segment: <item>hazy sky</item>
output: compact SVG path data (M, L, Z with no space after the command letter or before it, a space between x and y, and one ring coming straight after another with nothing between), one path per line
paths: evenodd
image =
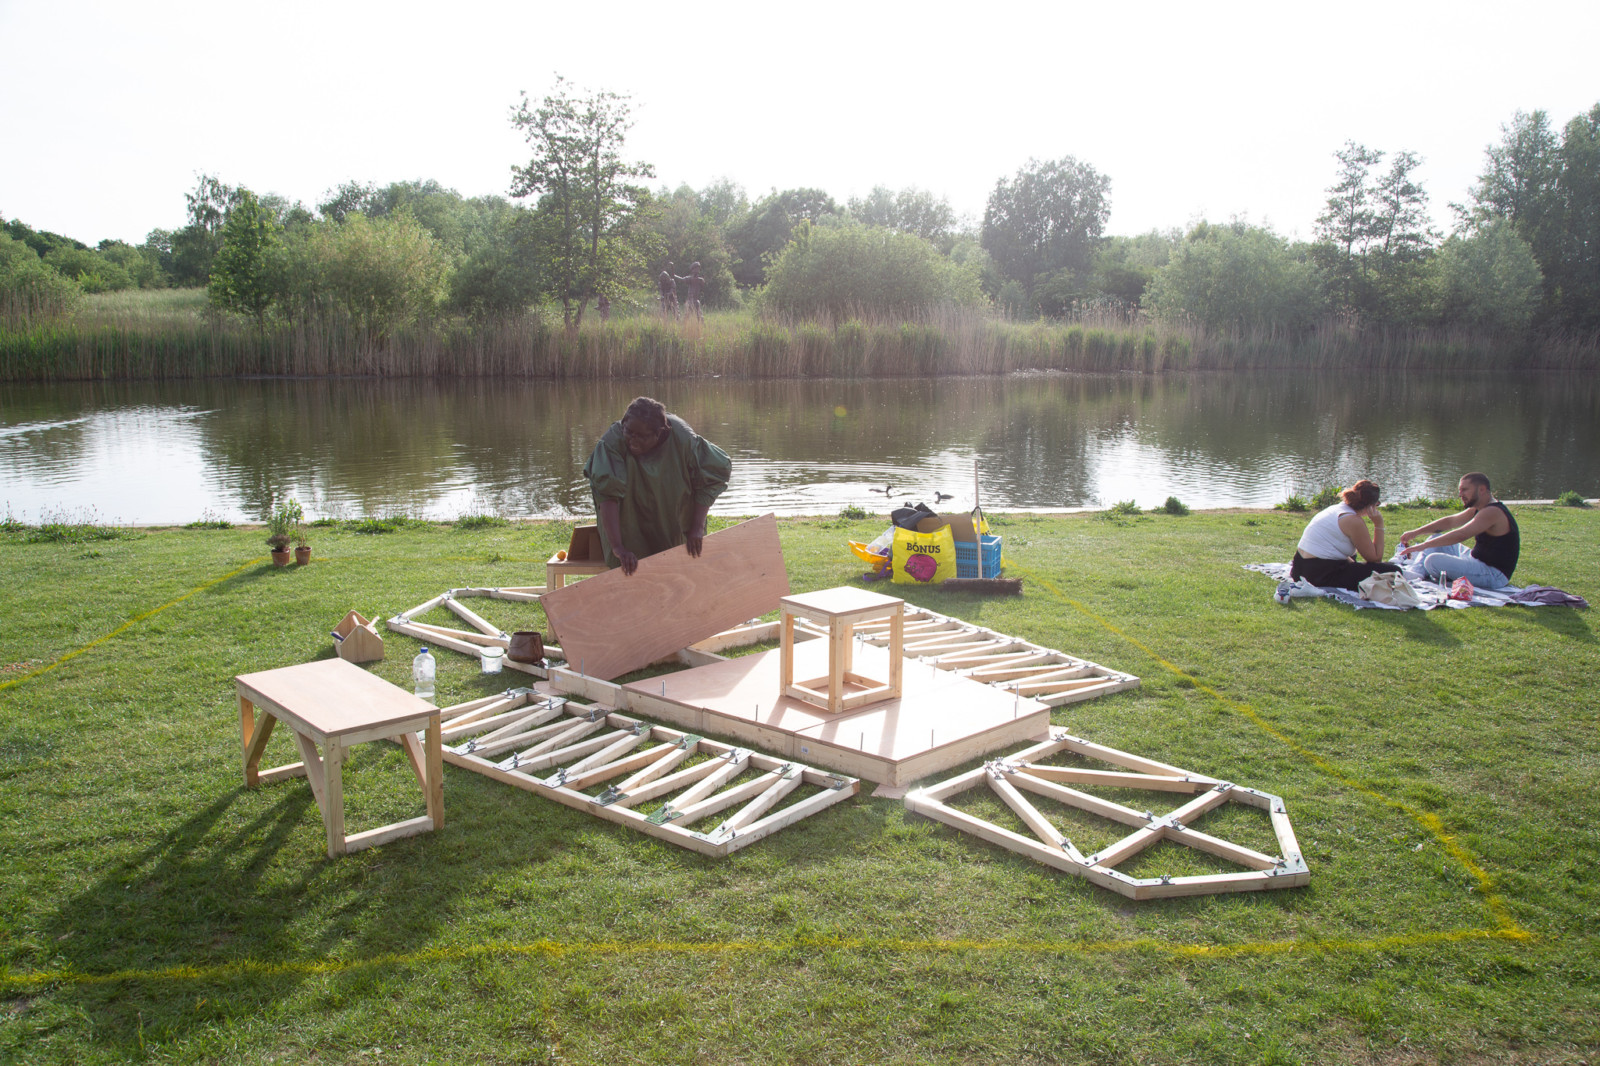
M628 155L654 164L659 184L700 186L726 175L757 196L775 187L820 186L842 201L878 185L924 187L977 218L994 183L1029 160L1076 156L1112 179L1109 232L1128 234L1239 215L1306 238L1334 175L1333 153L1349 138L1383 150L1413 149L1442 227L1482 166L1483 152L1516 110L1545 109L1556 127L1600 101L1600 2L1575 2L1193 3L974 3L639 4L338 2L257 4L0 0L0 214L92 243L107 236L138 243L150 229L184 224L184 197L200 172L312 205L340 182L432 178L466 195L507 194L510 166L527 154L507 115L523 90L539 98L559 71L580 86L631 93L636 108Z

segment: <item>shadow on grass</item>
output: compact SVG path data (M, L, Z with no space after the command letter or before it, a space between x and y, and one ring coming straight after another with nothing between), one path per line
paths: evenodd
M322 819L310 789L300 780L264 786L278 794L259 812L242 786L217 796L147 847L116 862L67 901L39 929L52 957L38 968L118 979L60 984L54 994L69 1016L93 1019L93 1040L140 1057L151 1041L173 1041L214 1027L223 1019L243 1021L290 997L329 960L368 960L425 948L449 922L457 899L510 864L528 864L527 851L485 848L465 864L460 854L464 841L449 841L450 814L481 822L485 812L472 810L472 789L454 789L444 830L336 859L322 855ZM345 996L375 995L380 982L361 969L330 975ZM307 826L314 826L316 857L304 855ZM234 817L248 803L254 816ZM520 834L527 826L511 824L505 831ZM542 804L528 819L551 812Z
M1502 608L1507 611L1516 611L1516 616L1524 617L1533 624L1544 627L1553 635L1588 644L1597 643L1587 610L1551 606L1535 608Z

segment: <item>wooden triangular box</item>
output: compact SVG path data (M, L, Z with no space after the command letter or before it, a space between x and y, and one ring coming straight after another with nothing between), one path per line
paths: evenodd
M339 657L349 662L356 663L383 660L385 656L383 641L376 631L373 623L352 609L331 633Z

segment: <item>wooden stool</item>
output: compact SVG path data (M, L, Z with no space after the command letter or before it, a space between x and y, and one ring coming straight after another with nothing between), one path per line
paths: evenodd
M407 691L338 658L236 676L242 734L245 784L249 786L300 776L307 777L324 819L329 857L439 828L443 823L441 726L439 709ZM424 794L428 814L346 837L341 767L347 748L357 743L388 738L402 744ZM290 728L303 761L263 771L258 769L262 752L278 719ZM425 742L419 743L415 731L426 729ZM254 712L258 705L262 713L258 723ZM316 744L324 745L320 756Z
M546 562L546 591L552 591L564 587L566 578L570 576L590 576L605 573L610 569L602 558L598 561L582 560L577 561L565 560L553 556Z
M800 699L834 713L883 700L898 698L902 693L904 600L850 587L841 587L812 593L782 597L779 602L781 628L780 689L784 696ZM879 619L890 620L889 675L886 683L853 673L853 628L859 623ZM802 682L794 680L794 619L801 618L827 627L829 675ZM847 693L847 687L858 689Z

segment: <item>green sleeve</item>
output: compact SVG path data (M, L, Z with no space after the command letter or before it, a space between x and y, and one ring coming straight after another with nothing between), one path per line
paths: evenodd
M614 423L597 443L583 470L584 475L590 482L592 493L596 499L623 499L627 492L626 459L621 446L620 423Z
M709 507L726 488L731 476L731 459L718 446L697 435L694 437L691 488L696 505Z

